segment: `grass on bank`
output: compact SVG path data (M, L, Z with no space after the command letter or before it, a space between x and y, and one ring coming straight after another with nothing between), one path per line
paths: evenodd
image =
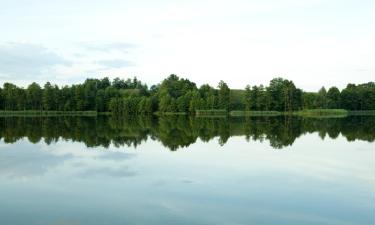
M361 115L365 116L368 115L372 116L371 115L375 116L375 110L364 110L360 111L349 111L349 115L354 115L363 116Z
M266 111L234 111L228 112L225 110L197 110L195 116L200 117L225 117L229 116L234 117L242 117L265 116L272 116L291 115L295 116L316 117L335 117L356 116L375 115L375 110L353 111L349 111L342 109L313 109L309 110L304 110L292 112ZM35 110L13 111L8 111L0 110L0 117L13 116L88 116L107 115L109 116L113 114L110 112L84 111L43 111ZM162 113L158 112L155 112L154 115L158 116L189 115L185 112L166 112Z
M194 115L199 116L227 116L228 114L227 110L196 110L196 114Z
M154 112L153 114L157 116L166 116L181 115L188 115L188 113L184 112Z
M47 111L33 110L13 111L8 111L0 110L0 116L4 117L5 116L94 116L98 115L98 112L96 111Z
M348 116L349 113L350 112L344 109L311 109L309 110L303 110L295 112L292 113L292 115L300 116L313 117L343 117Z
M282 112L274 111L231 111L230 114L230 116L237 117L241 117L246 116L244 117L251 116L278 116L283 114Z

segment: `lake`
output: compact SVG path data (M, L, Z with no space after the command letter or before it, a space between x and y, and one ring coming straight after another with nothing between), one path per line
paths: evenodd
M0 225L77 225L81 224L100 225L138 224L183 225L201 224L230 225L252 224L259 225L369 225L375 223L375 117L356 116L339 118L269 117L231 118L195 118L182 116L170 117L139 117L123 119L102 116L92 117L0 117Z

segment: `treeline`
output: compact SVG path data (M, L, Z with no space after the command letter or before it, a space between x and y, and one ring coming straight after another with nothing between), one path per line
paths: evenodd
M108 147L112 144L116 147L136 147L150 140L158 141L171 150L175 150L186 147L194 143L199 139L204 142L217 141L223 146L233 136L242 136L248 141L267 141L272 148L279 149L293 145L296 139L308 133L318 133L322 139L327 138L335 139L341 135L349 141L361 140L369 142L375 142L375 120L371 117L351 117L322 119L298 117L251 117L229 118L224 117L216 118L210 118L179 116L158 117L148 116L124 117L120 118L103 116L96 117L10 117L0 118L0 141L7 143L13 143L26 138L33 143L44 142L48 144L63 141L83 142L87 147Z
M245 90L231 90L224 81L220 81L217 87L213 87L207 84L198 87L195 83L175 75L171 75L160 83L149 87L136 78L124 80L117 78L111 81L107 78L99 79L88 79L82 84L59 87L48 82L42 87L35 82L24 88L5 82L0 90L0 110L12 111L21 110L66 111L86 111L111 112L118 115L151 114L157 112L162 113L176 112L193 114L198 110L219 110L276 111L285 112L306 109L336 109L359 110L375 110L375 83L372 82L360 85L348 84L346 88L341 91L337 87L332 87L327 90L323 87L317 93L306 92L296 87L292 81L280 78L272 79L268 86L246 86Z
M35 82L29 85L26 89L10 83L4 83L2 88L0 88L0 110L6 110L10 111L19 110L35 110L58 111L91 111L106 112L110 110L109 106L112 99L121 98L127 96L131 96L135 95L144 96L149 93L148 87L135 78L133 79L124 80L117 78L112 81L107 78L101 79L88 79L82 84L59 87L48 82L42 87Z

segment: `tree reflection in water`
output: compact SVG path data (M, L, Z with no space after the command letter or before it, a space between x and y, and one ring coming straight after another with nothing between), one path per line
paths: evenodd
M160 141L166 147L173 151L190 145L196 142L199 137L205 143L217 137L220 145L224 145L231 136L244 136L247 141L268 141L273 148L280 149L292 145L297 138L307 133L318 132L322 139L328 137L335 140L341 133L348 141L361 140L371 142L375 141L375 117L369 117L356 116L341 118L318 118L292 117L263 117L219 118L201 118L182 116L117 118L106 116L96 117L6 117L0 118L0 137L4 143L13 143L25 137L32 143L43 141L48 144L62 140L68 140L76 142L83 142L88 147L108 147L112 144L117 147L130 146L136 147L149 139Z

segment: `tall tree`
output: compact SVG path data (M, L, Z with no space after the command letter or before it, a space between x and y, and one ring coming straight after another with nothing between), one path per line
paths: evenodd
M228 86L224 81L220 81L218 85L219 92L218 95L218 105L219 109L223 109L228 111L229 110L230 100L230 90Z
M27 108L34 110L38 110L42 109L42 99L43 91L39 84L38 84L34 82L28 86L26 92L28 105L29 107Z
M17 90L17 86L13 84L9 83L4 83L3 88L3 96L4 100L5 110L17 110Z
M316 102L316 106L319 108L327 108L327 92L325 88L326 87L322 87L319 91L317 95Z
M4 101L5 101L4 97L4 93L2 88L0 86L0 110L4 110Z
M244 98L243 102L244 102L246 112L247 111L248 111L252 110L251 103L252 103L251 99L252 91L250 85L247 85L245 89Z
M42 98L43 108L45 110L56 110L55 105L56 107L56 101L55 103L56 98L54 88L49 81L44 86L43 94Z
M336 87L331 87L328 91L326 96L327 98L327 107L331 109L336 109L340 108L340 100L341 102L340 94L340 90Z
M267 91L269 96L270 104L270 110L281 111L285 110L284 109L284 106L285 100L283 91L284 87L284 79L280 78L275 78L271 80L269 86L267 87Z

